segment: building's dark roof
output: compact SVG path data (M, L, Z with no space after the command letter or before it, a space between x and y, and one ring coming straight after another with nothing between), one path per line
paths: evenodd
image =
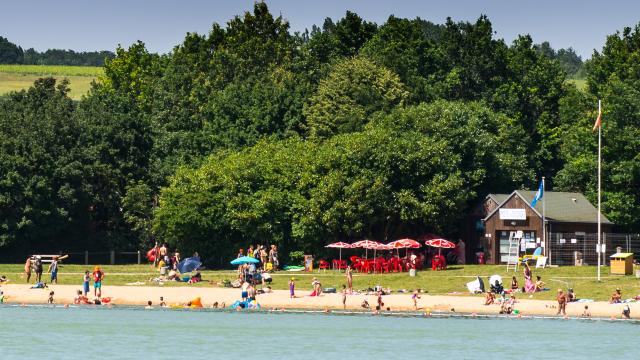
M598 211L586 198L583 194L570 192L558 192L544 191L545 209L545 216L549 221L568 222L593 223L597 223L597 219ZM488 195L500 205L484 219L488 219L494 213L510 198L515 195L519 196L529 204L535 196L536 191L522 190L517 190L510 194L490 194ZM536 204L534 209L541 217L543 208L542 198ZM613 224L603 215L601 215L601 222L605 224Z

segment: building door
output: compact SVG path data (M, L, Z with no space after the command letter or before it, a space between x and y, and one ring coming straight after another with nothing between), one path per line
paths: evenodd
M506 263L508 259L509 247L509 239L511 230L500 230L496 232L496 239L498 239L499 253L499 263ZM518 250L520 254L525 253L525 250L531 246L527 247L527 244L535 244L536 240L536 231L523 231L523 237L522 242L518 246Z

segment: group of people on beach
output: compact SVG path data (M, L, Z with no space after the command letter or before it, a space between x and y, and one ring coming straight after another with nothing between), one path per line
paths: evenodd
M36 274L35 275L35 283L42 283L43 265L43 261L41 255L34 255L36 256L31 256L26 259L24 267L25 278L28 284L31 280L32 273ZM50 283L57 284L58 280L59 256L54 256L47 270L47 273L50 273Z
M83 275L83 283L82 290L77 290L76 296L74 299L74 304L100 304L102 301L102 282L105 276L104 272L99 266L95 266L93 271L91 274L87 269ZM93 281L94 294L92 302L89 300L90 286L91 281Z
M273 244L268 248L264 245L256 245L258 246L251 245L247 248L246 252L241 248L240 248L236 258L240 258L246 256L254 258L259 261L258 267L265 271L277 271L279 268L279 264L278 251L277 246Z

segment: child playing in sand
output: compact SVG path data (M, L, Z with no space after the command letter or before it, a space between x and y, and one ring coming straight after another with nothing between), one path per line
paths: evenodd
M364 298L361 304L361 307L365 309L370 309L370 306L367 300L365 299L367 298Z
M421 298L420 297L417 290L416 289L413 293L412 298L414 311L418 309L417 304L417 300Z
M289 282L289 284L290 298L295 298L295 279L292 277Z
M52 291L49 293L48 304L53 304L54 302L54 291Z
M588 305L585 305L584 308L584 310L581 316L582 317L591 317L591 313L590 313Z
M495 299L495 296L492 291L488 291L485 296L485 304L483 305L490 305L494 303Z

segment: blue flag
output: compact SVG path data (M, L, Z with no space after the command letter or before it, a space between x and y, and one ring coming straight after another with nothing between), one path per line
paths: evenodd
M544 189L543 182L541 182L533 200L532 199L531 206L534 207L535 207L536 203L543 197Z

